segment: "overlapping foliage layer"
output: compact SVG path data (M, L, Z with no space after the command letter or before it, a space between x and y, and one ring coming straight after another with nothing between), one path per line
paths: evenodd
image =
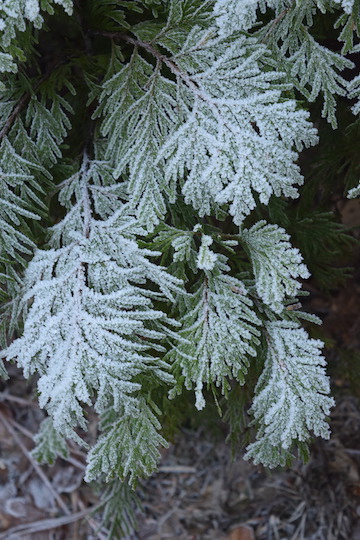
M162 433L162 415L184 388L195 390L195 407L204 408L211 389L216 401L223 395L230 408L234 388L242 384L256 431L245 456L272 468L287 463L297 447L304 456L311 435L328 437L327 417L333 404L321 354L322 343L309 337L300 320L317 320L299 310L297 297L309 272L282 223L274 221L277 204L298 197L303 178L298 162L299 152L319 141L305 103L322 99L322 115L336 128L336 105L339 95L357 115L359 111L359 79L350 56L359 51L360 1L222 0L74 1L3 0L0 4L2 86L0 104L0 250L3 344L3 357L22 366L26 377L38 373L39 403L49 414L39 434L34 456L50 462L66 452L67 437L86 446L87 408L92 406L100 418L101 435L88 454L87 480L117 478L134 485L137 478L156 470L159 445L167 445ZM337 53L318 37L322 18L332 16L343 46ZM313 217L314 229L328 226L330 240L336 237L335 227L324 213ZM299 239L307 220L298 218ZM351 80L342 72L353 69Z

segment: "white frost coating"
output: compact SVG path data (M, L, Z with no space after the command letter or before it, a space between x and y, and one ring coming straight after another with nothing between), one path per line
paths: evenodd
M63 7L65 12L69 15L71 15L73 11L73 0L54 0L55 4L57 4Z
M61 156L60 146L70 126L68 115L71 108L64 98L54 94L49 102L49 108L34 96L30 100L27 109L27 120L18 118L9 138L5 137L1 143L0 154L0 251L3 257L6 253L12 258L18 258L20 254L30 255L33 244L24 233L23 219L41 219L37 214L38 206L33 202L39 200L34 176L34 170L46 172ZM1 92L0 105L0 123L4 123L6 119L15 106L14 93L18 88L9 83L8 88Z
M182 328L179 333L182 340L169 354L169 358L182 373L185 378L185 385L187 389L195 388L196 408L200 410L206 405L202 390L205 383L213 383L221 387L223 392L227 387L227 378L235 378L240 384L244 384L250 358L256 356L256 347L259 343L258 337L260 321L253 310L253 304L247 293L244 284L236 278L220 273L219 268L225 272L229 268L224 264L223 257L219 255L219 266L214 273L209 273L197 291L185 298L186 308L184 315L181 320ZM172 398L176 394L177 388L169 394Z
M355 198L359 196L360 194L360 183L358 186L349 190L348 194L348 198Z
M342 7L346 13L351 14L354 4L354 0L333 0L333 2L337 4L341 4Z
M189 234L180 234L170 243L174 249L173 261L183 261L188 259L191 249L193 238L192 240L192 235L188 233Z
M0 37L0 46L8 47L16 35L17 30L23 32L26 28L29 20L33 24L35 28L41 28L43 22L43 18L40 11L41 3L39 0L0 0L0 32L2 33ZM3 53L0 53L0 72L16 71L16 64L12 63ZM72 0L50 0L46 3L50 4L55 3L62 6L67 14L71 15L73 8Z
M128 477L149 474L156 464L157 446L164 443L148 389L159 383L173 383L166 359L172 359L178 383L194 389L197 409L205 407L204 385L217 385L226 396L231 378L244 385L249 363L262 351L267 352L265 370L257 388L253 412L259 426L258 441L249 447L247 454L270 466L283 462L294 440L306 441L310 430L327 437L325 417L331 403L320 350L321 343L310 339L297 325L285 322L269 323L263 336L264 320L286 318L284 303L301 289L297 277L308 277L308 271L283 228L261 222L242 233L243 246L250 260L247 285L230 275L224 255L214 252L217 246L233 248L238 240L225 242L220 234L212 251L212 237L202 233L201 224L188 231L200 215L222 216L228 211L239 225L259 201L266 204L272 195L297 196L296 185L303 182L297 162L299 149L316 141L316 133L308 121L308 115L282 92L284 76L265 67L267 48L258 33L226 39L231 31L253 27L257 8L273 7L276 15L285 4L293 6L273 29L272 37L293 13L306 4L312 13L314 1L293 2L243 0L215 2L222 39L214 27L193 27L180 21L193 2L172 0L173 25L169 22L157 38L145 43L156 26L137 25L128 36L127 48L139 37L132 59L104 83L98 114L103 116L102 129L105 136L91 162L86 156L80 169L60 185L59 201L67 210L65 218L52 229L51 249L37 252L26 272L24 304L28 306L23 335L3 353L23 367L26 375L38 372L40 403L49 410L53 424L44 426L57 447L65 436L76 437L76 426L87 427L82 405L93 406L102 417L102 434L89 454L88 481L102 475ZM1 180L12 188L2 190L0 212L11 212L11 227L0 227L0 239L7 240L4 248L31 255L28 239L12 224L24 217L34 218L18 199L13 170L19 171L19 182L30 182L32 172L3 139ZM27 130L50 165L60 156L60 145L67 130L66 114L54 114L65 103L55 98L49 111L34 95L26 106ZM13 30L22 31L30 21L39 28L42 22L40 7L52 4L35 0L12 1L2 13L3 44L11 42ZM302 62L312 44L291 52L296 69L292 75L301 77L305 86L321 87L322 77L317 60L325 48L307 55L313 62ZM181 190L185 201L199 212L195 213L181 201L173 215L184 214L175 227L163 223L157 232L162 252L140 249L135 237L144 236L165 215ZM169 260L174 249L172 271L185 277L196 275L198 283L190 289L193 294L180 294L180 282L150 260L154 256ZM183 328L173 336L161 301L176 298ZM165 360L154 358L166 348L160 343L171 335L175 341ZM0 116L14 109L10 101L1 101ZM70 12L71 2L54 0ZM2 55L0 71L9 59ZM315 79L308 69L315 64Z
M348 87L348 96L351 98L357 98L357 102L353 105L352 110L353 114L360 115L360 75L357 75L353 80L349 82ZM360 196L360 183L358 186L349 190L348 194L348 198L355 198ZM360 43L351 51L354 53L360 53Z
M2 12L2 18L1 20L10 25L16 23L20 29L23 29L23 16L32 22L36 20L40 13L40 0L0 0L0 12ZM73 6L72 0L50 0L49 4L54 3L62 6L64 8L65 12L71 15Z
M316 131L308 121L308 113L298 109L294 100L281 101L281 92L273 87L282 75L272 72L263 72L259 60L266 52L265 46L259 45L254 39L242 36L230 41L210 37L209 32L194 28L187 36L186 42L178 46L172 41L172 48L177 50L168 66L173 70L176 81L166 79L149 63L136 54L131 62L105 83L99 110L105 117L102 126L103 134L108 136L107 158L114 163L116 176L129 171L129 197L139 219L148 228L154 227L165 213L164 190L172 203L176 200L176 185L186 177L182 190L186 202L198 210L200 215L211 215L218 206L227 205L235 223L240 224L256 205L256 194L265 205L272 194L298 197L296 185L304 182L296 162L298 150L317 141Z
M259 2L258 0L218 0L215 4L214 11L217 17L216 22L220 29L221 33L226 35L230 34L235 30L247 30L252 27L256 20L256 12Z
M200 269L209 271L213 269L217 260L217 256L214 252L209 249L209 246L213 243L213 239L207 235L202 235L201 243L197 260L197 267Z
M85 155L80 172L65 183L60 195L61 201L66 204L75 197L76 202L63 221L53 229L53 244L58 248L46 251L38 250L26 270L24 304L31 301L22 336L14 341L3 354L10 360L15 360L27 376L38 371L40 375L38 383L40 405L46 408L53 420L55 430L82 443L74 430L76 426L86 427L82 403L93 404L99 414L111 405L115 410L124 410L126 414L137 411L137 399L131 395L142 387L138 380L142 373L151 371L152 376L169 383L173 379L167 372L167 365L146 352L150 349L163 350L158 341L166 336L165 324L168 320L165 314L152 307L152 298L173 299L173 292L179 292L180 282L161 267L151 262L149 258L160 254L139 248L132 236L141 230L124 207L104 221L93 220L91 206L92 194L100 170L105 177L104 188L106 193L106 167L102 162L91 163ZM153 284L158 293L142 287L147 282Z
M360 75L357 75L353 80L349 82L348 89L348 96L351 98L357 98L357 102L353 105L352 110L353 114L357 115L360 114ZM357 47L356 51L354 50L353 52L360 52L360 47Z
M122 478L128 477L128 483L134 487L137 477L143 477L151 474L156 468L157 462L160 457L159 446L168 446L167 442L159 433L161 426L158 419L144 399L139 399L139 406L137 414L127 414L119 413L110 408L102 416L100 428L106 432L99 437L98 441L88 454L88 464L85 475L85 481L89 482L96 479L101 475L105 475L107 481L112 479L115 471L118 476Z
M24 260L32 256L36 247L29 237L25 234L29 229L24 220L40 220L40 211L39 185L34 177L34 172L48 177L48 171L61 155L60 146L70 126L67 115L64 111L69 112L71 108L64 98L58 96L54 93L49 101L48 108L33 95L27 105L27 118L18 118L15 124L11 129L8 137L4 137L0 146L0 251L2 260L7 259L23 260L24 266L28 263ZM3 125L16 104L13 92L18 90L15 76L0 94L0 123ZM14 295L21 280L18 276L13 282L13 289L8 288L8 292ZM24 273L20 265L13 275Z
M39 14L40 13L40 9L38 0L26 0L25 5L24 13L26 18L30 20L30 21L34 21Z
M50 417L46 417L41 423L38 433L34 436L34 440L36 447L31 453L32 455L38 462L43 463L53 464L58 456L66 459L69 454L65 438L58 433L54 428L53 423Z
M286 297L295 297L301 288L301 284L296 278L301 277L305 279L310 276L309 272L302 260L301 254L297 248L292 247L289 241L290 237L282 228L276 225L270 225L263 221L259 221L249 230L245 229L242 233L242 237L248 248L254 271L256 288L258 294L265 304L277 313L281 313L284 308L284 301Z
M272 468L279 465L284 466L290 454L292 445L295 440L305 443L309 440L312 431L318 437L329 438L329 426L326 419L335 402L329 395L329 381L324 369L325 361L321 353L323 344L320 340L310 339L304 330L295 323L279 321L266 324L267 339L269 345L264 370L255 389L256 395L251 410L259 429L256 442L249 445L245 458Z
M214 12L216 16L216 23L221 34L226 36L231 34L236 31L243 30L248 30L253 27L257 20L257 10L264 14L268 8L274 11L274 18L284 15L284 9L293 9L295 3L291 0L216 0L214 8ZM354 0L332 0L333 5L340 4L346 13L351 14L354 4ZM323 0L316 0L315 2L306 0L301 0L302 4L308 3L312 11L315 3L320 11L324 13L326 9L326 5Z
M314 101L319 94L323 95L324 103L322 113L335 129L337 123L335 114L336 108L336 95L342 96L346 94L347 81L339 73L346 68L351 68L355 65L347 58L319 44L307 29L311 25L316 7L323 13L334 5L323 0L302 0L297 2L290 0L252 0L218 0L215 5L215 11L221 35L230 36L234 31L247 30L253 27L260 43L265 43L277 59L277 63L287 74L287 80L310 101ZM259 10L264 13L268 7L271 11L269 13L271 18L266 25L261 24L257 26ZM350 9L350 2L343 2L343 6Z
M263 13L265 12L267 7L274 10L277 15L279 13L290 3L285 0L217 0L214 7L214 13L217 15L216 22L222 35L231 35L234 31L245 30L249 30L255 23L257 19L256 12L258 8Z

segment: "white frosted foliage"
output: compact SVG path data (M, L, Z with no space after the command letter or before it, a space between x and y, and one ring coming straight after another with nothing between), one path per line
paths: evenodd
M34 437L35 447L31 453L36 460L41 463L53 464L58 456L66 459L68 456L68 449L66 441L54 428L53 423L50 417L47 417L41 422L39 431Z
M187 259L190 255L192 244L193 239L192 234L186 233L188 234L178 234L171 243L174 250L173 261L182 261Z
M346 13L351 14L354 4L354 0L332 0L334 4L340 4Z
M252 27L256 20L256 12L259 2L258 0L217 0L215 4L214 11L217 16L216 21L222 34L228 35L237 30L247 30Z
M274 18L278 24L284 17L287 11L299 9L299 13L312 12L316 6L323 14L326 9L334 6L341 7L347 14L351 14L354 6L354 0L303 0L295 3L290 0L216 0L214 8L214 12L216 15L216 22L222 35L229 35L235 31L244 30L248 30L253 27L257 20L258 13L265 13L266 9L274 10ZM280 19L276 20L277 16Z
M360 75L357 75L349 82L348 87L348 94L350 98L353 98L358 99L357 100L353 106L352 109L353 114L358 115L360 115ZM354 49L353 53L360 53L360 44L355 48Z
M205 405L202 389L205 383L214 383L224 391L227 387L226 377L235 378L243 385L249 364L249 357L255 356L259 333L257 326L261 323L252 308L253 304L242 282L215 269L214 275L209 272L195 293L185 298L186 311L181 320L182 328L179 333L181 340L179 344L175 343L174 348L169 354L169 358L175 362L176 369L185 376L185 386L189 389L195 386L196 407L201 410Z
M27 227L26 220L40 220L39 211L43 204L39 197L42 191L38 178L49 178L48 170L61 156L61 151L59 147L67 133L70 126L67 114L72 110L66 100L54 93L52 97L52 104L47 108L40 100L33 96L29 104L29 117L24 121L19 118L0 142L0 260L9 257L26 265L24 254L28 257L32 253L35 246L26 233ZM0 127L4 125L7 117L15 107L14 93L18 91L16 84L0 92Z
M257 12L258 8L263 14L267 8L274 10L277 16L283 10L291 5L291 0L216 0L214 10L215 14L217 15L216 22L222 34L227 35L239 30L248 30L253 26L257 19Z
M348 198L355 198L359 196L360 194L360 183L358 186L349 190L348 194Z
M291 98L300 94L309 102L324 96L323 114L335 125L336 94L353 99L352 112L359 113L359 76L348 82L339 73L353 64L344 54L360 52L353 44L352 20L356 4L349 0L177 0L136 2L92 1L99 8L99 28L86 33L80 50L70 31L67 48L49 63L37 57L45 45L63 41L62 24L73 11L72 0L0 0L0 135L0 294L4 310L0 310L1 356L22 368L26 377L36 376L40 406L49 413L36 438L35 458L48 462L67 455L67 437L86 447L82 431L87 429L87 408L92 408L99 417L99 436L88 453L87 481L119 478L133 486L138 478L155 471L161 445L165 446L160 419L169 415L157 407L186 388L195 392L195 408L204 409L207 394L227 399L226 416L234 418L254 385L258 367L264 364L251 409L258 438L248 447L247 456L270 467L285 463L296 446L301 452L312 434L328 437L327 416L332 405L319 341L311 339L295 320L315 318L297 310L302 280L310 276L300 254L283 228L257 219L257 215L273 220L280 207L274 197L295 198L303 181L298 153L319 140L305 103ZM316 41L312 25L329 9L337 13L344 50L336 53ZM69 28L78 28L86 13L86 2L79 2ZM118 31L107 26L106 17L115 9L120 25ZM313 220L317 231L330 222L321 215ZM53 13L62 13L54 24L40 30ZM240 386L249 384L235 405ZM150 5L161 4L156 16ZM0 375L7 375L0 360ZM360 186L348 193L357 196Z
M26 377L35 372L41 373L38 383L40 406L46 407L54 422L55 429L66 436L79 440L73 431L77 424L86 429L82 403L91 404L95 392L95 408L99 413L106 407L112 395L116 407L125 406L128 412L136 408L136 402L130 395L140 389L140 385L132 381L140 372L150 370L164 380L171 381L160 361L157 367L155 361L145 353L165 334L148 327L147 321L166 320L163 314L152 309L149 295L131 283L159 277L163 271L152 276L158 269L143 257L136 244L120 237L108 239L102 247L99 238L91 238L81 246L38 252L27 270L26 283L29 290L25 300L33 300L25 323L23 335L12 343L5 353L8 360L15 360L23 369ZM111 249L116 249L119 260L111 255ZM85 266L89 266L88 279L85 279ZM162 279L165 288L169 286L164 275ZM102 273L101 268L106 260L107 265ZM128 265L132 262L134 270Z
M296 186L303 181L296 159L298 150L317 141L316 132L308 121L308 113L296 109L295 100L281 100L281 91L276 88L276 82L280 81L282 74L261 69L260 60L266 53L266 48L251 38L242 36L229 40L212 37L212 33L195 28L186 37L179 33L179 42L171 40L171 50L168 57L161 55L164 66L172 71L175 81L165 78L157 67L152 66L140 56L141 47L134 50L133 60L105 83L97 114L107 115L102 124L102 132L109 137L107 159L113 160L116 176L129 169L129 197L140 221L150 229L161 219L166 210L164 195L173 203L176 198L176 187L186 171L186 180L182 188L186 203L198 210L200 215L210 214L221 205L228 205L235 222L239 225L256 205L255 192L265 205L272 194L298 197ZM158 43L167 49L169 45L165 38ZM150 51L156 58L159 53L150 47Z
M41 28L43 21L41 13L42 2L39 0L0 0L0 46L7 48L15 38L17 30L24 32L31 22L36 28ZM13 71L17 70L17 65L13 62L10 54L0 52L0 72ZM48 4L45 8L51 13L53 8L51 4L57 4L62 6L67 14L72 15L73 5L72 0L49 0L43 4Z
M353 0L339 0L335 2L324 0L302 0L296 3L289 0L217 0L214 9L217 16L216 20L222 35L230 35L235 31L253 29L254 35L271 50L281 68L286 74L286 80L305 96L309 101L313 101L322 93L324 103L322 113L335 129L337 123L335 114L336 108L336 95L346 96L347 81L339 73L346 68L353 68L354 64L347 58L333 51L317 42L308 28L312 25L314 15L317 9L323 13L341 3L344 10L350 15L353 8ZM259 12L266 12L271 16L267 25L258 25Z
M166 336L166 317L162 311L153 309L153 298L173 299L173 293L179 291L180 281L170 275L161 267L149 261L159 253L139 248L133 234L141 231L125 206L106 220L98 221L92 217L95 198L91 196L97 182L96 166L85 155L80 172L66 182L59 196L64 204L75 196L76 201L64 219L53 230L53 241L58 249L38 250L27 268L25 276L23 304L31 304L25 320L23 335L14 341L3 354L10 360L16 361L23 369L26 376L36 372L40 375L38 383L40 405L46 408L53 420L55 431L82 442L73 429L78 425L85 429L86 425L82 404L94 405L96 411L100 413L110 405L116 410L123 408L126 414L137 410L137 399L132 395L141 389L140 376L146 372L163 381L169 382L173 379L167 372L167 365L149 353L150 349L159 351L164 350L158 342ZM104 175L104 164L98 164ZM142 286L150 284L150 289Z
M129 169L129 178L128 189L132 205L137 211L138 220L150 230L157 224L166 212L164 188L172 201L174 200L173 188L168 184L164 186L164 177L162 168L155 165L157 155L165 137L171 133L177 124L177 116L174 109L176 105L175 84L161 75L158 71L153 75L153 66L139 55L135 53L130 65L126 65L105 84L101 97L102 103L97 112L107 115L102 125L103 134L108 135L109 139L106 157L115 164L114 175L117 179L125 170ZM139 88L143 89L139 96Z
M159 446L168 446L167 442L159 433L161 426L156 416L143 397L139 401L138 412L129 414L122 411L118 412L111 408L105 411L102 417L101 428L104 432L90 451L88 455L88 464L85 476L85 481L93 481L103 474L108 481L115 475L123 480L127 479L129 484L133 487L138 477L149 476L155 470L160 457Z
M202 235L201 242L201 247L200 245L197 261L197 267L200 269L209 271L213 269L217 259L217 255L208 248L213 243L213 239L208 235Z
M296 154L294 146L312 145L316 140L316 133L307 121L308 115L295 109L295 102L290 100L279 102L280 93L272 87L272 82L281 76L273 72L261 72L258 60L266 52L259 44L255 47L251 38L240 37L229 42L221 39L211 39L202 32L194 31L173 61L178 62L181 74L177 75L180 98L183 102L182 110L186 116L184 122L165 143L158 156L158 163L164 157L165 178L174 183L183 170L189 170L187 178L182 190L186 202L198 210L200 215L211 214L216 206L227 204L236 224L240 224L256 205L254 193L258 194L260 201L266 204L272 194L298 197L295 185L303 182L299 168L294 162ZM192 74L194 62L203 69Z
M264 370L258 382L251 411L258 426L257 441L248 446L246 458L265 465L271 468L280 465L284 465L295 442L307 443L312 433L327 439L330 433L327 418L335 402L329 395L329 382L324 369L325 361L321 353L323 344L320 340L310 339L304 330L294 323L281 321L266 324L268 350Z
M305 279L310 276L309 272L303 263L301 255L298 249L291 246L289 236L284 229L276 225L272 225L268 224L264 221L260 221L248 230L244 230L241 235L249 252L252 263L255 280L256 291L264 303L277 313L281 313L284 308L284 302L287 297L295 297L301 288L301 283L296 279L300 277Z
M36 19L40 12L40 8L38 0L26 0L25 3L25 10L24 10L26 18L27 18L31 21L33 21Z

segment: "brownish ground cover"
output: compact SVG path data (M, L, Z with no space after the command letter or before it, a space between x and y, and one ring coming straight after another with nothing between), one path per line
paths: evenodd
M232 460L229 446L208 436L203 428L182 431L173 445L164 452L158 473L142 484L138 490L144 512L138 514L138 530L130 540L154 540L167 539L198 540L307 539L359 539L360 535L360 410L356 397L345 397L340 399L332 417L333 436L330 441L315 441L309 464L295 463L291 470L276 472L271 474L240 459ZM42 414L33 402L17 395L15 387L11 393L1 393L0 430L1 447L0 470L0 539L64 540L107 539L106 531L99 531L99 515L90 513L99 502L91 489L82 482L84 458L74 446L70 461L59 460L53 467L38 466L28 453L32 446L31 436L36 430Z

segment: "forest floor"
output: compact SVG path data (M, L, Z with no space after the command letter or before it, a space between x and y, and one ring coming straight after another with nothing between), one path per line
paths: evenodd
M290 469L270 473L239 458L233 460L230 446L203 426L195 429L183 429L169 448L163 451L158 472L140 485L137 491L143 509L137 512L138 529L126 540L160 540L164 539L199 540L360 540L360 254L355 261L356 275L336 294L323 295L314 287L306 309L320 315L324 322L322 329L327 345L326 354L332 379L332 388L337 404L331 415L332 436L329 441L315 440L311 449L311 458L307 464L296 462ZM54 466L39 466L31 456L32 440L43 417L34 397L34 385L24 380L16 367L10 366L11 380L0 385L0 540L105 540L108 532L100 527L100 514L96 510L99 500L93 489L83 482L85 461L83 452L73 444L69 460L60 459ZM349 221L360 214L357 203L351 202L347 209Z

